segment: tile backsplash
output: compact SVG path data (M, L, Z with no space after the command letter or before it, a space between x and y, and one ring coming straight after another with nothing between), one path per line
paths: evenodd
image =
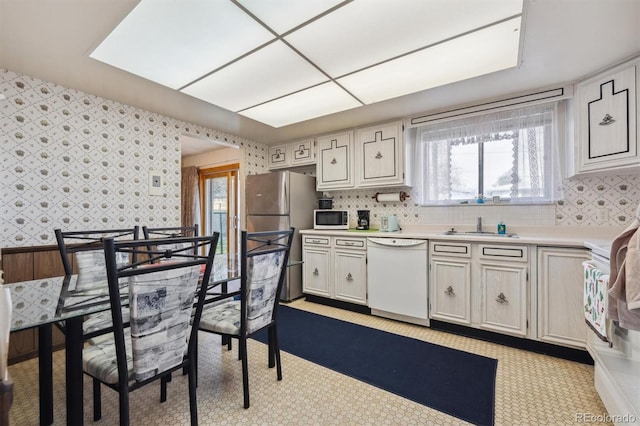
M411 202L413 196L411 188L401 188L411 194L410 198L402 202L378 202L373 198L377 190L336 191L330 193L334 198L334 209L350 209L350 222L355 227L357 209L367 209L371 211L371 220L373 228L379 226L379 216L383 214L397 214L400 223L411 224L475 225L477 217L482 217L485 224L493 226L502 220L507 224L533 226L621 226L625 227L633 221L636 209L640 203L640 173L629 175L619 175L573 178L564 181L564 199L552 204L530 205L495 205L491 203L479 204L423 207ZM387 189L378 192L396 192L399 190ZM606 212L603 218L602 211Z

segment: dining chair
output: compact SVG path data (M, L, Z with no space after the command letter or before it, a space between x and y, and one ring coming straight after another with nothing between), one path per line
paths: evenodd
M181 236L186 237L199 236L199 225L195 224L192 226L166 227L157 227L153 228L145 225L142 228L144 239L160 238L179 237Z
M71 262L73 257L78 276L75 289L79 291L95 288L107 288L107 282L104 253L102 242L108 237L118 240L139 240L139 225L131 228L71 231L63 231L57 227L54 231L58 247L61 257L65 274L70 276L75 272ZM83 340L88 340L105 333L111 331L111 318L108 311L96 314L88 315L83 322ZM119 258L119 263L129 263L128 254L120 253ZM65 332L64 323L57 323L60 329ZM132 256L137 256L134 252Z
M199 325L200 330L239 340L239 355L242 365L244 408L249 408L250 404L249 396L247 342L248 337L261 329L268 328L268 339L269 367L277 366L277 380L282 380L282 372L277 327L277 313L279 297L283 286L294 230L292 229L283 231L267 231L250 233L241 231L241 267L240 290L229 293L229 300L205 310Z
M168 376L175 370L188 368L188 375L191 425L197 425L197 413L195 359L198 328L208 285L198 285L209 282L219 233L201 237L182 237L150 240L118 241L108 237L103 240L113 327L113 333L109 339L103 339L95 345L87 345L83 351L83 368L85 373L119 393L119 405L120 425L129 425L129 393L159 379L165 394ZM122 313L122 291L128 291L128 306L131 328L126 328ZM118 264L118 253L132 254L141 253L140 259L123 266ZM174 246L178 249L147 249L150 244L154 246ZM123 280L127 283L127 287L121 287ZM204 264L204 274L200 274Z

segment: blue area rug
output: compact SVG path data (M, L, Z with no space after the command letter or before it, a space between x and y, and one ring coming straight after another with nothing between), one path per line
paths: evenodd
M279 333L281 350L445 413L478 425L494 425L495 383L497 360L370 328L285 306L279 306ZM266 331L254 334L254 339L267 343Z

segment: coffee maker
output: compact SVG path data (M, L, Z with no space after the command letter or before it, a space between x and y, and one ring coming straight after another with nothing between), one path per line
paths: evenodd
M367 230L369 229L370 217L370 211L368 210L357 210L357 214L358 218L356 230Z

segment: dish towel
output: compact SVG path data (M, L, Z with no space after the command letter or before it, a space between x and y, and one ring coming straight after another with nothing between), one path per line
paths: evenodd
M609 276L599 269L594 266L590 261L583 262L584 274L584 312L586 322L594 333L604 342L608 342L607 333L607 325L605 317Z
M609 297L607 308L607 318L618 322L619 326L626 329L640 331L640 230L640 205L636 213L636 217L629 227L622 232L612 243L610 263L611 268L608 293Z

